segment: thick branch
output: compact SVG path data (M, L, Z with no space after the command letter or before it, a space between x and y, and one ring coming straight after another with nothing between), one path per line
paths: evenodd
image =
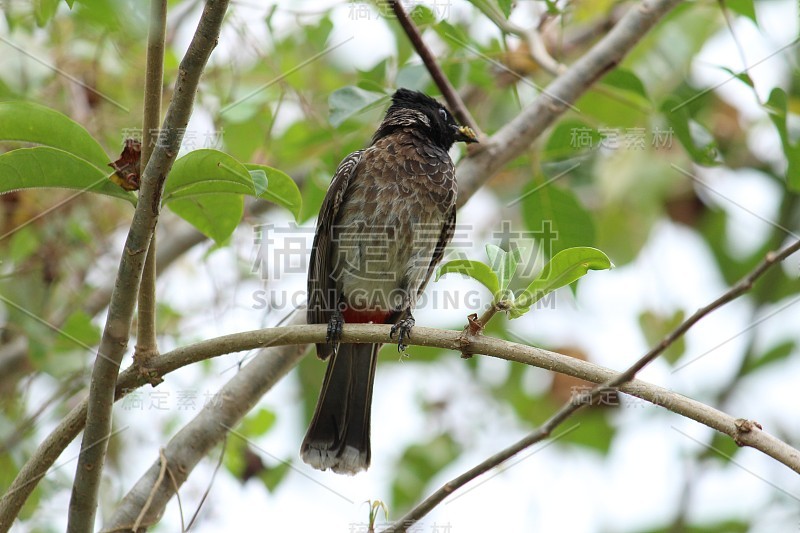
M520 155L561 115L587 90L605 74L614 68L635 45L668 11L676 6L682 0L645 0L630 8L617 25L593 47L550 84L536 100L526 108L513 120L497 132L486 142L480 143L483 149L464 159L458 168L459 194L459 206L463 204L488 178L510 161Z
M141 153L141 165L146 166L152 152L152 134L161 122L161 113L164 57L166 26L167 4L166 0L151 0L150 23L147 48L143 122L143 139ZM138 296L137 344L133 358L142 365L158 351L156 335L156 240L154 232L148 249Z
M164 183L176 156L191 113L200 76L216 43L227 6L227 0L208 0L193 39L181 63L173 97L159 137L159 142L143 173L140 197L122 255L105 327L93 370L89 394L87 422L82 441L69 509L69 532L90 532L94 526L100 478L107 448L107 440L111 433L111 414L119 365L129 340L132 315L148 247L156 225Z
M166 446L155 470L149 469L139 480L121 502L104 531L127 531L140 515L145 503L150 502L141 524L147 526L155 524L160 518L167 503L187 478L199 461L224 439L228 428L235 427L269 389L292 369L306 351L306 341L298 344L289 344L262 352L223 386L216 396L217 401L208 402L197 416L177 433ZM271 330L278 335L268 335L271 339L263 338L254 344L248 341L249 350L271 345L272 341L281 344L294 334L297 326ZM194 355L198 355L204 351L207 356L220 348L225 351L238 344L239 339L228 336L220 338L216 346L209 344ZM174 477L172 484L162 483L155 490L160 464L165 460ZM303 324L305 312L294 313L292 323ZM178 356L193 356L190 351ZM310 326L299 326L304 329Z
M388 0L400 24L423 63L437 86L441 91L450 109L461 124L468 126L483 140L483 136L461 98L438 64L434 55L424 42L419 31L409 17L400 1L394 0Z
M163 372L209 357L235 350L239 351L286 344L294 345L292 350L272 350L262 353L240 371L220 392L224 406L208 406L170 441L165 450L172 470L181 471L178 486L186 480L189 471L221 441L227 428L234 427L266 391L299 360L307 343L322 341L326 333L326 324L277 328L234 334L180 349L155 359L153 367ZM463 336L462 332L419 327L415 327L411 344L449 349L460 353L465 350L472 354L484 354L565 374L596 383L604 383L626 377L611 370L568 356L495 338L482 336ZM734 438L739 444L754 447L800 473L800 452L775 437L754 427L748 432L743 431L735 418L711 407L666 389L638 380L634 380L621 385L619 390L692 419ZM150 495L161 467L160 461L156 461L125 498L111 521L111 531L131 524ZM344 327L343 342L360 343L387 342L390 325L371 325L349 324ZM156 492L146 524L157 519L175 489L163 483ZM499 455L492 459L502 461L504 456Z

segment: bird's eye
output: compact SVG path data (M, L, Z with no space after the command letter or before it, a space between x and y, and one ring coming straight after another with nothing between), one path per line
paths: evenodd
M440 118L441 116L442 120L447 121L447 113L445 109L441 108L439 110Z

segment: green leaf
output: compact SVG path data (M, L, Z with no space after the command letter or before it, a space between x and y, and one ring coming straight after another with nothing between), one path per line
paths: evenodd
M31 102L19 101L0 102L0 141L18 141L35 143L60 149L85 160L104 171L109 168L110 160L100 145L83 127L58 111Z
M680 100L674 96L666 99L661 106L661 110L664 114L676 136L693 161L703 166L713 166L721 163L720 154L715 140L709 131L690 116L689 107L690 100Z
M434 29L441 38L446 41L455 49L463 49L470 41L469 35L464 31L462 27L451 24L445 20L440 20L434 27Z
M421 4L417 4L411 8L408 14L409 17L418 28L422 31L428 26L436 22L436 14L428 7Z
M754 90L754 83L752 79L749 74L745 71L738 72L731 69L727 67L721 66L716 67L724 71L733 77L741 81L747 85Z
M372 107L385 98L385 94L367 91L355 86L347 86L332 92L329 98L329 103L330 113L329 122L336 128L349 118Z
M577 247L564 250L555 255L533 282L517 297L515 303L510 312L512 318L517 318L528 312L533 304L551 292L575 281L586 274L590 270L604 270L612 268L612 264L608 257L601 251L594 248L584 247Z
M742 373L746 375L766 365L783 360L793 353L795 349L795 341L785 341L775 346L759 357L747 360Z
M602 138L597 129L591 127L584 122L576 119L567 119L559 122L553 130L546 143L542 156L546 160L554 160L571 159L587 151L591 151L600 145Z
M168 205L173 212L194 226L202 233L210 238L220 245L224 244L231 235L242 219L244 212L244 204L242 195L220 194L207 194L202 197L180 198L172 200Z
M609 418L604 410L596 409L585 409L573 417L573 422L579 426L572 431L568 431L561 439L557 437L559 442L575 444L587 448L593 449L603 455L607 455L610 449L615 435L615 431L608 418Z
M513 247L509 253L494 244L487 244L485 248L489 261L489 265L498 280L499 290L506 291L510 282L514 275L518 264L521 258L521 250L517 247Z
M10 239L8 253L8 258L15 263L20 263L29 257L38 250L40 245L39 234L33 227L27 225L21 227L14 232Z
M34 0L34 11L36 22L38 27L45 27L50 20L55 16L60 0Z
M500 0L496 2L492 0L467 0L478 9L490 20L499 26L500 22L503 18L507 19L510 15L511 5L511 0Z
M430 75L424 65L418 64L410 64L402 67L399 71L396 77L397 86L407 88L413 90L425 91L428 84L431 80Z
M274 203L288 209L297 221L299 220L302 207L302 195L297 185L292 178L285 173L277 169L263 165L251 164L244 164L245 168L249 170L254 183L257 197Z
M274 425L276 421L276 417L275 413L265 408L262 408L257 411L247 416L243 421L240 427L239 432L248 437L257 437L266 434Z
M770 117L778 132L780 137L786 159L788 164L786 174L787 186L794 191L800 191L800 139L793 139L787 124L788 112L787 95L781 88L774 88L770 94L766 107Z
M712 458L723 463L728 463L736 455L740 448L730 436L715 431L711 444L701 455L705 458Z
M583 207L572 192L558 187L551 183L541 185L532 181L523 191L521 204L523 218L528 229L535 233L537 240L549 257L553 257L558 252L575 246L590 246L594 244L595 234L594 224L590 215Z
M489 289L493 296L498 295L500 288L500 283L497 276L488 265L478 261L460 259L451 261L439 267L436 277L436 282L444 275L450 273L458 273L474 278Z
M754 4L754 0L724 0L724 6L726 6L732 11L740 15L742 15L748 18L758 25Z
M280 462L274 466L269 466L265 465L264 469L258 474L258 477L263 483L269 492L274 492L282 480L283 480L290 469L290 462L288 460Z
M662 316L650 311L646 311L640 314L639 319L639 324L642 331L649 346L654 346L662 340L666 335L675 330L684 320L685 314L682 310L678 310L670 316ZM669 346L661 357L673 366L678 361L685 351L685 338L681 337Z
M39 188L62 188L93 192L127 200L133 204L137 200L135 195L122 189L108 179L107 174L86 160L58 148L40 147L17 149L0 155L0 194L20 189Z
M170 209L193 225L199 230L219 244L223 243L233 232L240 222L243 215L243 194L256 195L256 189L252 178L247 168L228 154L207 148L190 152L176 161L166 182L163 196L164 202Z
M53 348L55 352L79 351L85 354L87 347L91 347L96 345L100 342L101 336L101 331L99 327L92 323L92 318L87 314L82 311L77 311L68 317L66 321L59 330L60 335L57 338Z
M222 152L211 149L201 149L190 152L176 161L165 184L163 198L165 203L181 198L201 197L212 194L256 195L256 189L248 169L234 158Z
M392 487L392 503L391 508L396 512L401 509L405 509L416 502L426 487L429 480L454 460L460 451L460 445L448 434L442 434L425 443L414 444L408 447L403 454L398 465L394 470L396 473Z
M510 16L511 12L512 4L512 0L498 0L498 4L505 17L507 18Z
M649 107L650 101L643 83L632 71L619 67L608 73L602 80L602 84L624 92L633 98L634 102L639 105L645 107Z

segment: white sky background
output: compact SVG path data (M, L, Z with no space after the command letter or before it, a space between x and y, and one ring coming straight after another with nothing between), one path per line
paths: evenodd
M467 385L471 380L457 354L424 367L413 363L413 346L407 364L378 366L373 405L372 468L353 478L315 471L298 460L298 449L307 424L300 407L298 386L293 374L283 380L259 402L279 416L275 428L255 441L266 464L275 464L271 456L291 460L293 468L273 495L256 479L243 485L221 469L194 531L351 531L351 525L365 527L368 499L389 499L394 466L406 445L436 434L419 412L420 399L449 398L459 412L449 409L443 421L462 439L462 457L430 482L427 493L526 434L512 414L495 406ZM712 433L705 427L650 405L618 410L614 418L619 430L608 458L583 449L539 444L533 455L500 473L492 471L424 518L417 531L433 533L435 525L451 524L450 533L498 531L636 531L669 521L683 490L686 456L700 446L686 435L707 443ZM585 349L595 363L621 370L648 349L638 326L638 316L644 309L693 311L718 296L726 287L704 242L689 230L663 221L655 227L637 262L609 272L590 273L581 283L576 299L562 289L555 310L542 310L512 323L512 329L523 339L553 345L573 345ZM233 245L205 257L206 249L194 249L159 281L159 296L187 316L182 328L186 342L265 326L265 311L253 309L253 293L263 287L257 274L239 275L256 248L249 227L238 228ZM777 499L795 505L800 497L800 480L786 468L756 451L744 449L735 458L740 467L712 465L700 474L692 495L691 518L712 521L722 517L759 515L755 531L777 531L790 522L796 531L800 517L777 514L769 504ZM171 392L169 411L148 410L150 388L144 390L144 411L115 407L117 429L126 426L123 479L108 480L103 493L109 502L118 500L153 462L165 440L199 411L174 409L176 391L199 390L198 403L232 377L242 353L213 360L211 374L192 367L171 374L158 389ZM710 352L678 373L658 360L640 374L641 378L702 400L727 382L740 359L746 336L716 347L749 326L750 306L742 299L706 318L687 335L687 351L681 363ZM800 359L795 356L754 378L746 379L732 398L729 412L787 432L798 442L796 385L800 370ZM341 64L365 69L395 48L384 21L351 20L348 3L334 8L332 44L355 36L333 54ZM739 19L734 30L746 49L748 64L758 62L798 34L798 10L796 1L756 2L761 29ZM720 192L768 221L775 217L780 193L768 179L752 171L733 173L723 169L693 169ZM751 144L780 157L779 140L749 90L735 80L720 87L717 93L742 111L752 130ZM722 30L704 49L691 71L695 85L714 86L727 77L716 65L742 70L741 58L727 30ZM746 253L770 230L768 223L720 197L706 196L731 214L728 239ZM480 191L461 212L484 235L495 227L498 202L489 192ZM785 338L798 339L799 306L791 306L760 326L770 346ZM190 516L210 481L217 457L204 460L181 491L185 515ZM786 82L785 62L777 57L750 72L763 100L771 87ZM275 21L290 32L296 21L292 12L320 12L333 2L282 2ZM464 322L465 310L419 310L417 324L453 328ZM228 27L212 60L220 62L253 60L235 41L237 33ZM39 518L56 529L64 529L69 492L42 507ZM251 33L264 39L263 9L255 2L232 7L238 19L248 20ZM436 291L479 291L483 302L489 295L475 283L450 276L437 283ZM496 383L506 372L508 363L482 358L479 363L483 380ZM174 498L156 531L180 531L179 511ZM213 131L209 113L197 108L188 129ZM304 288L305 273L282 278L279 287L295 292ZM529 371L532 389L548 387L550 374L538 369ZM453 0L449 14L455 18L471 12L467 2ZM64 480L74 475L74 462L50 476ZM272 212L263 222L285 223L284 213ZM60 463L77 455L77 441L62 456ZM183 47L187 44L194 24L186 24ZM482 246L475 246L471 255L482 260ZM764 478L793 496L786 495L758 477ZM43 425L39 431L43 437L53 426ZM797 273L796 257L787 266ZM488 21L482 31L495 32Z

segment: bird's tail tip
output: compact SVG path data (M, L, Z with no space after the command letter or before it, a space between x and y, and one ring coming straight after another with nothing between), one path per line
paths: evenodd
M318 470L324 471L329 469L338 474L354 475L362 471L366 471L370 464L370 455L368 450L360 450L353 446L347 445L340 449L333 448L327 443L322 443L311 441L305 441L301 449L301 458L305 463Z

